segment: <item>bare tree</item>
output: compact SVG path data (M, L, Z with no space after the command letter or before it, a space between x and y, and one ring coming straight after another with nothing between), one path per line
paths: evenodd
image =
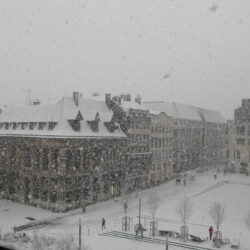
M59 250L78 250L79 248L75 242L74 239L73 235L69 233L66 233L64 236L57 240L56 245L56 249ZM82 246L82 250L85 250L89 248L86 246Z
M209 214L211 217L213 221L216 226L217 230L219 230L220 226L224 220L225 214L225 206L218 202L214 202L210 208L209 210Z
M147 198L148 201L147 201L151 214L151 215L153 219L154 220L156 212L156 210L157 210L159 206L160 200L156 193L155 192L153 193L149 193L148 197Z
M248 227L249 230L250 228L250 211L245 218L245 222L247 227Z
M177 214L179 215L181 222L182 220L183 225L186 225L187 221L191 216L192 215L193 207L191 200L187 197L185 197L181 199L178 206L177 210Z

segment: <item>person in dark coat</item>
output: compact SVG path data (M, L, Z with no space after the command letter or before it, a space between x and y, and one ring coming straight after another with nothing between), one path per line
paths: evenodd
M105 229L105 220L106 219L102 218L102 230Z
M209 237L211 241L212 239L213 231L213 227L211 225L209 228Z

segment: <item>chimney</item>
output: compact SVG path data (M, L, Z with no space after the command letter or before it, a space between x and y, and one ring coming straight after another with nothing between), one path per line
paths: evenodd
M80 92L73 92L73 98L76 106L80 105L79 104L79 100L81 96Z
M107 108L111 108L111 94L109 93L107 94L105 94L105 99L106 105L109 107Z
M131 96L128 92L127 94L122 93L121 95L121 99L125 101L131 101Z
M139 104L141 104L141 98L138 94L135 99L135 103L136 102Z

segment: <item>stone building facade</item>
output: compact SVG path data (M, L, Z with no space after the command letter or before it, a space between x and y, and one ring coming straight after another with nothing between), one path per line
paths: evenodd
M204 168L215 167L224 164L224 136L225 122L219 112L176 103L156 102L149 102L144 104L148 109L159 112L164 112L169 116L173 117L173 171L177 173L198 168Z
M74 93L74 97L65 97L57 103L52 105L42 105L18 107L6 107L0 117L0 197L41 207L55 211L64 211L120 195L123 189L126 172L127 137L121 130L119 125L112 121L113 112L106 106L105 102L82 99L79 93Z
M173 118L168 116L164 112L156 113L150 112L151 122L150 148L150 150L152 153L152 165L150 173L150 184L158 184L166 181L172 177L173 173L173 162L172 158L173 150Z
M113 121L119 123L121 128L128 138L128 151L126 155L127 157L127 172L126 177L125 192L131 192L145 188L149 186L149 179L150 171L152 164L152 153L150 150L150 140L151 124L151 120L148 109L145 108L141 103L140 97L138 96L132 101L130 94L123 94L119 96L114 96L112 99L109 93L106 97L107 105L111 107L114 113Z
M228 132L227 137L228 144L226 146L227 170L233 172L250 173L250 99L242 99L241 106L235 109L234 116L234 121L228 122L227 127Z

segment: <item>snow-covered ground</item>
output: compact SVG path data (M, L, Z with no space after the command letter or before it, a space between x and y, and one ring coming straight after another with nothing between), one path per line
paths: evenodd
M225 205L226 209L225 214L225 219L220 229L223 233L223 237L229 239L240 238L240 249L250 250L250 232L245 225L244 218L246 214L250 211L250 177L237 174L219 174L216 181L212 171L197 175L196 181L188 182L186 186L182 185L176 185L174 180L162 185L146 190L142 191L138 194L133 194L129 197L128 206L128 216L133 217L134 225L138 220L138 197L142 198L142 215L150 215L150 211L148 203L148 194L154 192L160 199L160 203L156 213L156 217L167 219L172 219L179 220L176 209L181 198L185 196L189 197L193 204L193 214L189 221L189 233L197 235L203 238L208 237L208 227L213 224L208 212L209 208L214 201L218 201ZM74 235L76 243L78 240L78 230L79 218L82 222L82 241L89 246L90 250L108 250L112 249L127 250L153 250L164 249L163 246L122 239L110 238L98 235L101 231L101 220L104 216L106 220L107 231L112 230L121 230L121 220L123 213L122 198L103 202L87 207L87 214L82 214L80 209L61 214L49 212L45 210L16 203L4 200L0 200L0 226L2 233L9 231L15 226L21 225L31 222L24 217L32 217L38 220L49 217L53 218L58 216L65 215L66 217L56 220L52 220L51 224L39 228L27 230L26 233L32 235L34 231L53 237L59 237L67 233ZM179 231L181 224L175 221L159 222L159 229L162 229ZM212 247L212 243L208 240L200 245ZM222 247L222 249L230 249L229 245ZM79 214L69 216L78 212Z

